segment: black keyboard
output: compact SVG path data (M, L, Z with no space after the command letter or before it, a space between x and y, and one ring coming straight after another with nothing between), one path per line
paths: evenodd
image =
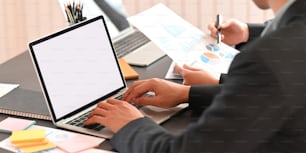
M82 127L95 130L99 131L100 130L104 128L104 126L100 124L96 124L86 125L86 127L83 123L87 120L88 116L91 112L92 111L88 112L82 115L77 118L75 118L75 119L68 122L68 124L80 127Z
M150 41L143 33L139 31L135 31L135 32L126 37L125 38L118 41L114 43L114 47L116 51L117 57L119 57L119 58L131 52L145 44L149 42Z

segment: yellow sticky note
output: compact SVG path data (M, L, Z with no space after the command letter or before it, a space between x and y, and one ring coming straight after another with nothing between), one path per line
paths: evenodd
M18 148L24 153L31 153L45 150L54 148L57 146L51 142L48 140L47 139L47 143L42 145L34 146L30 147Z
M25 142L42 141L45 139L45 130L43 129L34 129L32 130L23 130L13 131L11 136L10 139L12 144Z

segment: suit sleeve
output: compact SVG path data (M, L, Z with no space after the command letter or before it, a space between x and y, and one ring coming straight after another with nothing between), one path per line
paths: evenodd
M220 91L222 85L195 85L191 86L189 94L189 107L194 113L199 114L208 107L211 103L216 94L218 94Z
M251 42L257 38L260 37L260 36L266 25L268 21L263 24L257 24L249 23L247 24L249 29L249 38L247 42L243 43L241 43L235 46L236 49L240 50L247 44Z
M238 50L242 50L242 48L257 38L260 37L261 34L264 29L269 21L267 21L263 24L259 24L249 23L247 24L249 29L249 38L247 42L243 43L241 43L235 46L236 49ZM227 77L227 74L221 74L219 83L222 84Z
M249 38L248 42L253 40L259 37L266 26L266 25L268 21L263 24L260 24L248 23L249 31Z

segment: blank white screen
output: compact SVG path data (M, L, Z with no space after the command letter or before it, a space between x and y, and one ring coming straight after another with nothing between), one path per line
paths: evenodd
M120 74L120 70L115 60L115 57L108 37L102 19L86 25L52 38L43 42L37 44L33 46L39 68L41 73L55 114L57 119L62 117L83 106L88 104L101 97L110 93L111 92L124 86L124 82Z

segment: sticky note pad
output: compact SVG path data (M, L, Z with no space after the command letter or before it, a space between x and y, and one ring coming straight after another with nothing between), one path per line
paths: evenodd
M80 135L76 135L76 136L71 137L63 141L57 142L56 143L57 147L58 147L63 150L67 152L72 153L83 151L94 147L98 146L99 144L84 136Z
M25 147L19 148L23 153L31 153L45 150L54 148L57 146L51 142L50 142L48 139L46 144L45 144L34 146L29 147Z
M125 79L128 80L132 79L136 79L140 76L139 75L126 61L122 58L119 58L121 59L118 59L121 70Z
M11 136L10 139L12 144L19 143L28 142L43 141L45 138L45 130L43 129L35 129L31 130L25 130L13 131Z
M22 119L10 117L7 118L0 122L0 132L11 133L13 131L19 130L23 130L28 128L32 125L36 123L35 121L31 120Z
M41 141L33 141L27 142L17 143L11 144L16 148L24 148L38 146L47 144L49 141L46 139L45 139Z

